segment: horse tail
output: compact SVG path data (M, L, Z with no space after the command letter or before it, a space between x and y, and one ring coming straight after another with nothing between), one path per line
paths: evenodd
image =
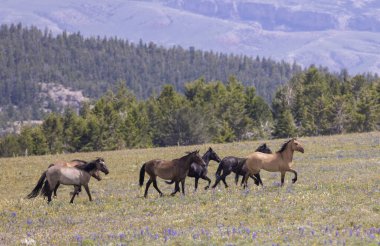
M172 184L176 181L172 180L170 181L166 181L164 182L168 184Z
M27 195L28 200L29 199L37 197L39 193L43 186L46 176L46 172L47 171L43 172L37 184L30 194Z
M46 180L42 189L41 194L41 195L45 196L49 196L50 191L51 193L50 186L48 180Z
M142 186L143 186L145 173L145 165L147 164L143 164L140 170L139 185Z
M221 174L223 168L223 164L222 166L223 161L222 160L219 164L219 165L215 174L216 178L219 178Z

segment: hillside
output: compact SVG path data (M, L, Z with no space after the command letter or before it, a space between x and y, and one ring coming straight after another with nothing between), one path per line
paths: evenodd
M102 95L108 90L113 90L118 84L124 84L140 99L144 99L155 93L159 93L164 84L172 84L179 91L183 91L185 83L203 77L209 81L218 80L226 82L230 76L234 76L245 85L255 86L259 95L270 101L277 87L287 82L293 74L301 70L299 66L264 58L232 55L210 52L204 52L193 48L185 49L178 46L166 48L151 43L147 44L142 42L134 43L122 39L97 37L87 38L78 33L70 34L64 32L55 36L47 30L41 31L35 27L24 28L20 24L7 26L3 24L0 28L0 111L4 122L10 119L17 120L42 119L44 112L60 111L69 105L78 107L82 101L97 98Z
M76 0L58 1L36 0L31 4L26 0L7 0L2 2L0 13L0 22L9 24L21 22L25 25L35 25L42 29L47 28L58 34L65 30L71 33L80 32L87 37L99 35L103 36L124 38L136 43L141 39L145 42L152 42L169 47L179 44L186 49L190 47L207 51L222 52L252 56L269 57L277 61L284 60L292 63L295 61L304 66L315 64L325 66L334 71L346 69L352 74L368 72L380 73L380 49L378 40L380 39L380 5L378 1L333 1L319 0L315 1L289 0L282 1L276 0L158 0L130 1L112 0L104 1Z

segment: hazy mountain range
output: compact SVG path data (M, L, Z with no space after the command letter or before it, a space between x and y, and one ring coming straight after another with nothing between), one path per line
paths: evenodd
M71 32L79 32L86 36L114 36L136 42L141 39L145 42L151 41L166 46L178 45L219 52L263 56L278 60L293 61L305 66L312 64L326 66L331 70L338 70L345 68L352 74L366 72L380 73L380 1L370 0L335 1L319 0L315 1L293 0L154 0L148 1L104 0L100 1L88 0L0 0L0 24L20 23L49 29L58 34L64 30Z

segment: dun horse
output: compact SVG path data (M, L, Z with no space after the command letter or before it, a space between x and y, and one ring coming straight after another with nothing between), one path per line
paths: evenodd
M304 149L300 143L294 138L283 144L279 151L275 153L271 154L267 154L259 152L255 152L248 156L245 165L246 173L244 177L244 186L247 187L247 183L248 177L252 175L259 174L260 170L263 169L270 172L281 172L281 186L283 186L286 172L291 172L295 175L291 182L295 183L297 180L297 172L291 168L293 161L293 155L295 150L304 154Z
M238 181L240 175L244 177L245 173L246 173L243 167L245 163L246 159L247 158L242 158L231 156L227 156L229 157L222 158L224 159L220 162L215 175L216 175L216 179L215 184L211 188L215 188L221 180L224 184L226 189L228 186L226 182L226 177L232 172L236 173L235 178L235 182L237 185ZM267 147L266 143L265 143L261 145L254 151L257 152L268 153L272 153L272 151ZM249 176L254 180L256 185L259 185L261 178L260 180L259 174L255 174L254 176Z
M168 180L173 180L175 183L175 190L170 195L175 195L179 190L179 182L181 182L182 189L182 193L185 194L185 179L188 174L190 167L192 163L205 167L205 163L199 154L199 151L194 151L178 159L174 159L170 161L156 159L149 161L142 165L140 172L139 184L142 186L144 182L145 171L150 177L146 185L144 197L147 197L149 187L152 182L154 187L162 197L163 193L159 189L157 185L157 176L163 179Z
M69 162L58 162L50 164L48 167L49 168L55 165L57 165L69 167L75 167L81 165L87 164L87 162L83 160L80 160L76 159ZM99 171L97 171L90 175L99 181L102 179L99 173ZM58 182L54 190L54 196L56 197L57 195L57 191L59 187L60 183ZM81 192L81 189L79 189L78 193Z
M82 185L83 185L88 195L90 202L92 199L88 185L90 178L93 174L99 170L103 172L107 175L109 173L108 169L105 164L103 158L99 158L95 160L85 164L72 167L61 165L54 165L50 167L47 171L43 172L36 186L33 190L27 197L30 199L36 197L41 191L41 195L48 196L48 203L50 203L53 191L58 183L66 185L73 185L75 189L74 193L70 201L72 204L75 197L78 193Z
M191 164L187 177L194 177L195 179L195 191L197 190L198 186L198 180L201 178L208 181L208 185L203 189L208 189L211 183L211 179L207 177L208 169L208 165L211 159L219 163L221 160L214 150L210 147L201 158L204 160L206 166L204 167L194 163ZM166 183L170 184L174 183L173 179L172 181L166 181Z

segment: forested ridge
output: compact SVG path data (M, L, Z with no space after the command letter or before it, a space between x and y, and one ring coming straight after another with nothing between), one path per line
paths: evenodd
M59 83L84 91L88 97L97 98L82 104L79 113L69 107L63 112L52 112L44 116L42 125L23 128L20 134L9 134L0 138L0 156L37 155L53 153L108 150L177 145L185 145L300 136L311 136L380 130L380 81L377 76L367 75L350 76L346 72L332 73L325 69L312 66L303 70L285 63L278 63L265 59L256 59L183 49L179 47L167 49L150 44L133 44L119 39L84 38L79 34L64 34L53 37L48 31L42 32L34 28L22 28L20 24L0 27L0 70L1 102L3 117L13 110L7 110L7 105L18 106L17 112L30 117L29 108L36 114L40 103L38 96L40 82Z
M311 66L305 71L296 75L285 85L278 89L271 104L266 103L262 97L258 96L254 87L246 87L234 77L230 77L226 84L219 81L207 81L202 78L186 84L183 94L175 91L172 85L165 85L160 94L151 96L146 100L139 100L121 83L116 92L109 91L94 103L84 103L79 114L68 108L64 114L50 113L41 126L24 128L19 135L8 135L0 139L0 156L70 152L108 150L161 146L199 144L213 142L217 143L256 139L283 138L295 136L311 136L373 131L380 129L380 81L371 79L361 75L350 77L344 74L338 76Z
M170 48L166 48L150 43L132 43L128 41L112 37L95 37L85 38L79 33L71 34L64 32L55 36L47 30L42 31L34 27L24 27L20 24L16 25L1 25L0 30L0 105L2 109L0 113L0 124L12 120L20 120L41 119L44 115L41 109L43 104L50 111L57 111L53 101L43 102L40 96L41 90L41 83L53 83L60 84L75 90L81 90L85 96L93 99L98 98L121 82L139 99L146 99L154 93L158 94L164 85L169 84L173 85L176 91L184 92L184 83L203 77L208 81L217 80L227 82L229 76L233 75L246 86L255 86L257 92L269 103L277 87L287 82L293 75L302 70L298 65L281 62L276 62L271 59L232 55L197 50L193 48L185 49L177 46Z

